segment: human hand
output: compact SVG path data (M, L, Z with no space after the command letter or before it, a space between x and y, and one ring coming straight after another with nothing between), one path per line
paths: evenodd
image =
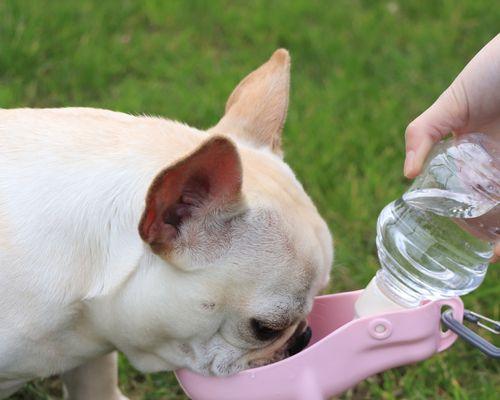
M414 178L420 173L425 159L433 145L450 133L458 135L470 132L480 132L492 135L500 141L500 34L498 34L471 60L453 82L430 107L408 125L406 132L406 158L404 166L404 173L407 178ZM500 258L500 241L495 248L495 255Z

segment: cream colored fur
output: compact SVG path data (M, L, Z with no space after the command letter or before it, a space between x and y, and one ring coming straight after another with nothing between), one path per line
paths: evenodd
M204 374L227 374L284 357L284 346L311 308L312 299L327 282L333 254L330 232L289 167L282 160L280 136L288 105L289 57L285 50L278 50L267 63L247 77L232 94L221 123L205 132L174 121L88 108L0 110L0 399L5 397L31 379L64 373L69 398L98 400L121 397L116 385L116 364L109 352L122 350L135 367L147 372L187 367ZM193 218L180 230L176 251L168 260L154 253L138 234L138 226L152 180L165 168L192 153L214 135L226 136L236 145L243 169L242 201L230 216L212 215L210 226ZM282 335L272 342L259 342L250 332L247 321L253 317L289 319Z

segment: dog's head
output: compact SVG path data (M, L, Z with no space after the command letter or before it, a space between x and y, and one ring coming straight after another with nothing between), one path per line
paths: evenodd
M208 133L207 140L195 151L160 173L150 187L139 229L140 235L150 250L143 261L146 267L130 278L126 289L118 300L130 318L125 332L115 341L137 368L148 371L184 367L206 374L222 375L280 360L301 350L308 342L310 335L305 319L312 306L314 296L327 284L333 253L331 237L327 226L291 170L282 159L281 134L288 106L290 63L289 54L284 50L277 50L269 61L246 77L236 88L228 100L224 117Z

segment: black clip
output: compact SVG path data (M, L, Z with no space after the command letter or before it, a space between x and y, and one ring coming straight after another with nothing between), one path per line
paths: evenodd
M477 334L465 326L454 318L451 309L449 309L442 313L441 318L442 323L449 329L455 333L460 337L490 357L497 359L500 359L500 349ZM492 332L496 334L500 334L500 323L498 322L468 310L464 310L464 319Z

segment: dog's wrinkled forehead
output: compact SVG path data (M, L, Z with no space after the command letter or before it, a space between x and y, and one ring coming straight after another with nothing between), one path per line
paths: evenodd
M241 217L240 221L234 225L232 236L233 244L228 255L237 268L243 275L250 288L254 280L258 285L259 296L268 298L272 293L276 296L282 293L286 296L293 295L300 298L295 301L301 302L310 290L313 282L320 268L319 261L313 252L309 252L298 243L284 216L276 210L261 208L247 210ZM288 303L292 303L291 299L287 299Z
M271 209L262 208L250 209L241 216L241 223L235 225L233 240L236 244L241 256L253 259L256 264L261 265L273 265L277 267L289 265L294 263L299 255L291 234L287 229L287 223L281 214L276 211Z
M319 273L324 281L332 262L332 239L326 223L320 216L316 208L304 189L291 170L283 161L271 156L267 157L261 156L257 158L254 152L242 151L243 168L246 173L243 182L243 191L249 208L247 228L251 225L255 231L251 230L247 233L254 236L253 242L256 249L262 249L261 256L267 253L266 257L276 265L285 265L301 274L300 281L310 283Z

